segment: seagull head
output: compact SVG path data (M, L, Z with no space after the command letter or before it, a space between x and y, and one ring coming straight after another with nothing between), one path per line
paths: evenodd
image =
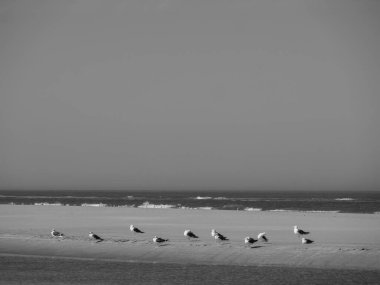
M89 234L93 234L93 232L89 232Z
M298 226L296 225L295 224L294 229L298 229Z

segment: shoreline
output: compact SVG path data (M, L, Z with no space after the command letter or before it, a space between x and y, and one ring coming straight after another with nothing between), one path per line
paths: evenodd
M74 207L0 205L0 255L11 255L42 256L58 258L74 258L87 260L106 260L141 263L162 263L255 266L268 266L376 270L380 270L380 222L376 215L370 214L265 212L219 210L207 211L203 210L157 209L150 209L115 207ZM296 224L311 231L310 238L316 242L309 245L302 245L291 229ZM244 245L243 240L246 235L254 237L261 231L267 232L269 243L259 242L250 247ZM212 227L229 237L229 242L216 243L209 234ZM182 234L188 227L201 237L196 241L188 241ZM62 240L49 237L51 228L56 228L67 236ZM104 242L96 243L88 239L88 231L93 231L105 239ZM151 241L154 235L169 238L169 242L161 246L156 245ZM136 224L147 233L137 236L129 231L129 224Z
M316 213L339 214L359 214L370 215L380 215L380 211L370 212L343 212L340 210L304 210L282 209L274 209L264 210L261 208L253 208L249 207L242 209L220 209L213 207L209 206L201 207L195 207L177 206L165 204L150 204L150 203L137 206L125 205L109 205L105 203L84 203L80 205L72 205L59 203L37 202L33 204L26 204L22 203L20 204L11 202L13 203L0 204L0 208L2 205L15 206L38 206L69 207L78 207L101 208L120 208L143 209L148 209L171 210L179 210L190 211L194 210L209 211L221 211L254 212L273 212L296 213Z

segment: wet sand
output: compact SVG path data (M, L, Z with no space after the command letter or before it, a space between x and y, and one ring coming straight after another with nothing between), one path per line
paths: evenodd
M248 266L226 265L207 265L168 263L146 263L81 259L70 258L5 255L0 255L0 284L133 284L254 284L332 284L336 285L359 284L377 284L380 279L380 271L370 270L344 269L331 269L279 266Z

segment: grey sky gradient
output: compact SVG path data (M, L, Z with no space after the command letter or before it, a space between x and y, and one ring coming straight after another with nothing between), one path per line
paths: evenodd
M380 190L380 137L379 133L380 69L380 1L328 0L266 0L256 1L190 0L83 1L33 0L1 0L0 8L0 189L215 189Z

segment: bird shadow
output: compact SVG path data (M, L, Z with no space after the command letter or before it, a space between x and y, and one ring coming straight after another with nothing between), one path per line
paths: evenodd
M90 240L91 242L95 244L96 243L100 243L106 241L104 240Z
M118 243L124 243L129 242L132 240L126 239L117 239L115 240L112 241ZM131 241L133 242L135 242L135 241Z
M252 246L249 248L253 249L260 248L264 246L256 245L258 246Z
M169 244L160 244L156 245L156 247L160 247L169 246Z

